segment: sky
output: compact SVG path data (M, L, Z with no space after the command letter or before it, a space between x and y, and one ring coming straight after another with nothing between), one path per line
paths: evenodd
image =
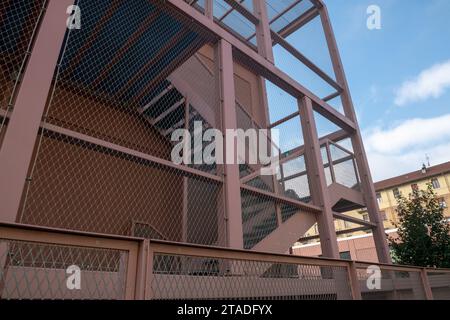
M428 156L431 165L450 161L450 25L449 20L450 0L324 0L328 8L362 133L373 177L377 181L420 169ZM331 64L320 25L320 21L316 19L304 28L290 36L288 40L306 56L329 74L333 74ZM323 97L332 92L331 88L313 75L303 66L279 47L275 47L274 52L277 66L319 96ZM381 30L371 30L367 29L367 8L371 5L377 5L381 10ZM277 90L269 86L269 100L279 100L283 95L273 93ZM271 111L271 120L281 118L284 114ZM327 132L327 125L318 120L319 131ZM339 101L333 101L329 103L341 111L341 106Z

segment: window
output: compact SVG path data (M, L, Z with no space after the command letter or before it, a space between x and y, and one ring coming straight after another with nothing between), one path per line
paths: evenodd
M419 191L419 188L417 184L412 184L411 187L412 191Z
M351 260L351 256L350 251L343 251L345 252L340 252L340 259L345 260Z
M400 192L398 188L394 188L393 190L393 194L395 198L398 198L400 196Z
M438 189L440 188L440 184L438 179L437 178L433 178L431 181L432 185L434 189Z
M376 193L376 196L378 204L381 204L382 202L382 198L381 193Z
M446 202L444 198L440 198L439 201L439 203L440 207L444 209L448 207L447 206Z
M314 230L315 234L318 234L319 233L318 229L318 225L316 223L314 226Z
M344 227L345 229L350 228L351 225L350 224L348 221L344 221Z
M387 219L388 221L387 216L385 211L380 211L380 214L383 221L387 221Z
M363 214L363 216L362 216L364 221L369 222L370 220L369 215L367 214Z

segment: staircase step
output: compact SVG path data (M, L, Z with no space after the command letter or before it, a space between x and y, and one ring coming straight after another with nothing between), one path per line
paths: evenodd
M164 87L164 85L160 87L164 88L163 91L155 90L155 95L151 101L146 105L138 110L142 113L143 113L148 109L150 108L166 94L172 89L173 89L173 85L169 83L169 85L167 80L166 82L165 80L165 85L167 85L165 88Z
M151 107L147 108L143 114L151 118L156 118L166 111L169 108L182 99L184 97L174 88L172 88L153 104Z

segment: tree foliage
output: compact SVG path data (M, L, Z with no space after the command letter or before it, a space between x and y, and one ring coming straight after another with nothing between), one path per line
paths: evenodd
M413 265L427 267L450 268L450 226L446 220L441 206L431 184L428 185L426 190L414 190L408 199L400 194L397 198L398 205L397 210L399 221L395 226L398 228L397 237L389 239L392 250L393 259L395 263L407 265Z

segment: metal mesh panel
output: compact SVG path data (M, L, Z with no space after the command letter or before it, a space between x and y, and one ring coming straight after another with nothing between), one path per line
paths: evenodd
M44 10L45 0L6 0L0 2L0 109L7 111L12 109L16 92L21 80L31 48L36 28ZM4 118L0 120L0 132L2 131L5 122Z
M423 300L426 298L423 286L421 280L420 272L412 271L396 271L381 269L381 279L379 288L369 289L368 282L372 282L369 277L371 277L371 273L368 273L366 268L361 268L357 267L357 275L360 282L360 286L363 300Z
M450 272L445 272L433 271L427 273L429 282L431 289L434 300L450 300Z
M260 261L247 261L235 259L221 259L205 257L175 256L171 255L157 254L154 259L153 274L151 285L154 299L274 299L297 300L326 300L347 299L351 297L346 268L342 267L321 267L314 265L292 264L282 263L276 264Z
M128 254L124 251L109 249L103 249L35 243L20 241L0 240L0 298L5 299L123 299L125 295L125 288ZM67 285L70 275L66 271L69 267L74 265L80 268L80 289L74 289Z
M285 196L304 202L308 202L311 200L311 196L309 187L309 183L304 156L303 155L288 161L284 162L281 166L278 178Z
M313 7L313 4L308 0L285 0L281 1L277 0L265 0L267 8L267 12L271 29L278 32L287 26L307 11Z
M279 134L279 145L280 153L284 154L289 153L293 150L303 145L304 143L300 121L300 116L295 116L295 117L280 124L271 129L272 131L277 130Z
M78 4L83 14L82 28L68 31L39 139L32 169L27 184L19 222L48 226L112 234L129 235L133 234L143 237L211 244L216 244L219 236L218 218L223 218L221 178L216 177L216 166L173 165L171 154L176 142L172 140L172 133L178 129L192 130L195 121L202 121L205 130L220 123L214 88L203 93L201 83L215 84L214 73L204 80L205 66L194 61L196 52L211 40L210 36L159 1L81 0Z
M226 28L230 30L244 41L251 38L251 36L255 33L256 29L254 24L237 11L232 9L230 5L223 0L213 0L213 16L217 19L216 21ZM237 1L242 3L247 10L252 11L251 7L245 5L246 2L251 2L247 0L248 1ZM254 44L254 41L251 42Z
M274 230L277 228L276 205L274 201L268 197L260 195L256 195L244 190L241 190L242 216L244 244L244 248L249 249L251 248L263 239Z
M222 212L220 183L208 179L185 174L181 171L151 162L147 160L72 138L57 134L46 133L41 140L40 155L37 159L32 179L28 182L29 187L20 222L55 227L113 234L130 235L133 221L146 223L159 232L162 238L169 240L180 241L184 240L183 235L187 232L197 236L187 238L196 243L213 244L217 239L217 221ZM189 217L189 226L183 225L185 217Z
M359 189L359 180L357 174L355 159L353 154L333 144L329 144L329 149L334 173L336 182L345 186L349 188L355 189Z
M170 157L161 145L170 145L170 136L167 130L178 125L184 118L184 95L175 87L167 91L171 84L166 78L206 42L198 33L189 29L182 23L168 13L159 9L148 1L141 0L135 1L92 1L82 0L80 4L83 15L83 28L70 32L58 74L58 78L46 118L47 122L165 159Z

